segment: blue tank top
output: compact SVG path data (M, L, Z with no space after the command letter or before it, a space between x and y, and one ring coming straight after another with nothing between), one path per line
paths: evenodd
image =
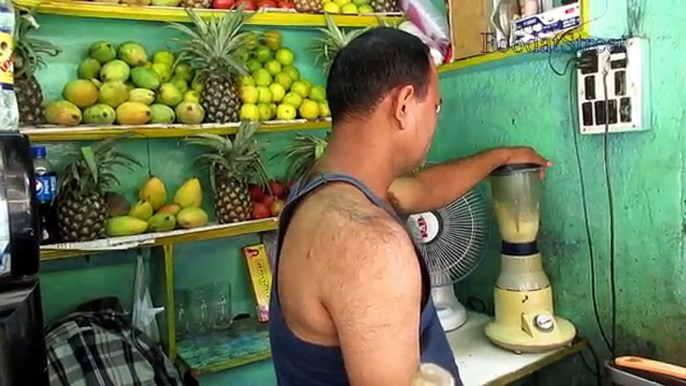
M280 217L277 246L277 250L270 301L270 319L269 323L271 352L278 386L345 386L349 384L340 347L323 346L301 340L289 329L282 315L278 299L277 275L281 249L285 233L294 212L300 201L312 191L329 182L343 182L353 185L366 195L371 202L385 210L396 219L407 229L406 224L389 205L358 180L350 176L335 174L319 174L304 183L300 181L294 186ZM421 363L434 363L444 368L452 374L458 386L462 384L453 354L441 325L430 295L430 285L428 271L421 253L415 243L415 248L421 267L426 303L421 313L420 336Z

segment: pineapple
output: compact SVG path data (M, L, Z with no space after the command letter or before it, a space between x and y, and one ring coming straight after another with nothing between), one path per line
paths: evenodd
M294 0L293 2L297 11L301 13L321 13L322 9L322 0Z
M34 74L37 69L45 65L41 54L46 54L54 57L59 54L61 50L44 40L27 37L27 32L32 28L39 28L32 13L23 13L15 10L15 19L17 23L14 36L15 43L14 74L14 89L19 109L19 121L21 126L32 126L42 123L43 114L42 110L43 96L42 89Z
M201 166L207 168L214 194L216 218L219 224L226 224L244 221L251 219L253 206L250 197L248 182L256 176L261 185L266 185L268 178L261 156L264 146L253 137L260 124L256 122L242 122L234 139L213 134L205 133L199 134L188 140L190 144L203 146L212 150L199 156L196 161Z
M93 147L87 146L72 155L73 160L64 167L59 175L59 189L56 203L57 207L57 220L61 241L70 242L89 241L105 237L106 224L108 212L105 197L105 190L110 186L119 182L113 172L113 166L118 165L132 170L131 164L142 166L136 159L113 149L113 143L116 137L102 142Z
M322 138L312 135L299 135L294 139L295 143L284 147L283 151L279 155L283 156L284 161L287 165L286 180L290 182L298 180L308 173L325 150L330 133L327 133L326 137Z
M370 4L375 13L396 13L401 11L398 5L398 0L371 0Z
M371 27L362 28L353 30L347 33L343 32L336 24L333 18L329 14L325 14L327 28L318 29L325 35L315 39L315 44L312 48L316 55L315 64L320 64L324 66L325 71L328 71L337 53L355 38L369 30Z
M172 39L181 45L177 59L177 63L182 62L190 63L203 85L200 98L200 102L206 113L205 122L222 123L237 122L239 118L239 111L241 106L237 79L239 75L247 75L247 69L241 57L241 50L249 48L255 42L252 34L245 32L239 33L240 28L244 25L247 15L244 10L247 3L243 3L237 10L223 13L219 20L213 18L207 23L193 10L187 7L186 11L196 28L196 32L182 24L174 23L170 26L186 35L184 39L177 38Z
M286 180L291 182L299 179L306 175L312 168L324 152L327 146L331 133L329 132L324 138L320 138L313 135L299 135L294 139L295 143L287 146L276 156L282 156L284 161L287 165ZM413 175L424 168L424 163L408 173L405 176Z
M198 8L205 9L210 8L212 4L212 0L182 0L179 6L185 8Z

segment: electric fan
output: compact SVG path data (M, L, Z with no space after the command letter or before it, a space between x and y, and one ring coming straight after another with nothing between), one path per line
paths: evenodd
M466 308L459 302L455 294L454 284L468 275L477 267L484 255L488 232L488 218L485 201L479 191L471 190L460 198L439 209L409 216L408 225L425 259L430 275L432 288L431 295L444 331L452 331L462 326L467 320Z

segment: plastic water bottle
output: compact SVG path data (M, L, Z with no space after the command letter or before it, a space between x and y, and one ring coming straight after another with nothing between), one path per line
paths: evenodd
M54 201L56 197L57 189L57 177L46 157L47 154L45 146L34 146L31 148L34 161L34 171L36 187L36 196L38 204L38 211L41 227L41 244L49 244L57 242L56 213L55 215Z
M431 363L422 363L412 379L411 386L455 386L455 381L450 373L438 365Z
M17 100L14 91L14 72L13 55L14 45L15 15L13 6L11 0L0 0L0 130L18 130L19 122L19 114Z

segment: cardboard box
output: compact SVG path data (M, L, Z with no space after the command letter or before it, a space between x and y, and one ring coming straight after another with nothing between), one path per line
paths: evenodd
M448 0L447 4L449 25L450 25L452 46L452 61L479 55L485 53L485 48L484 39L487 38L487 34L495 33L490 21L490 17L493 9L493 0Z

